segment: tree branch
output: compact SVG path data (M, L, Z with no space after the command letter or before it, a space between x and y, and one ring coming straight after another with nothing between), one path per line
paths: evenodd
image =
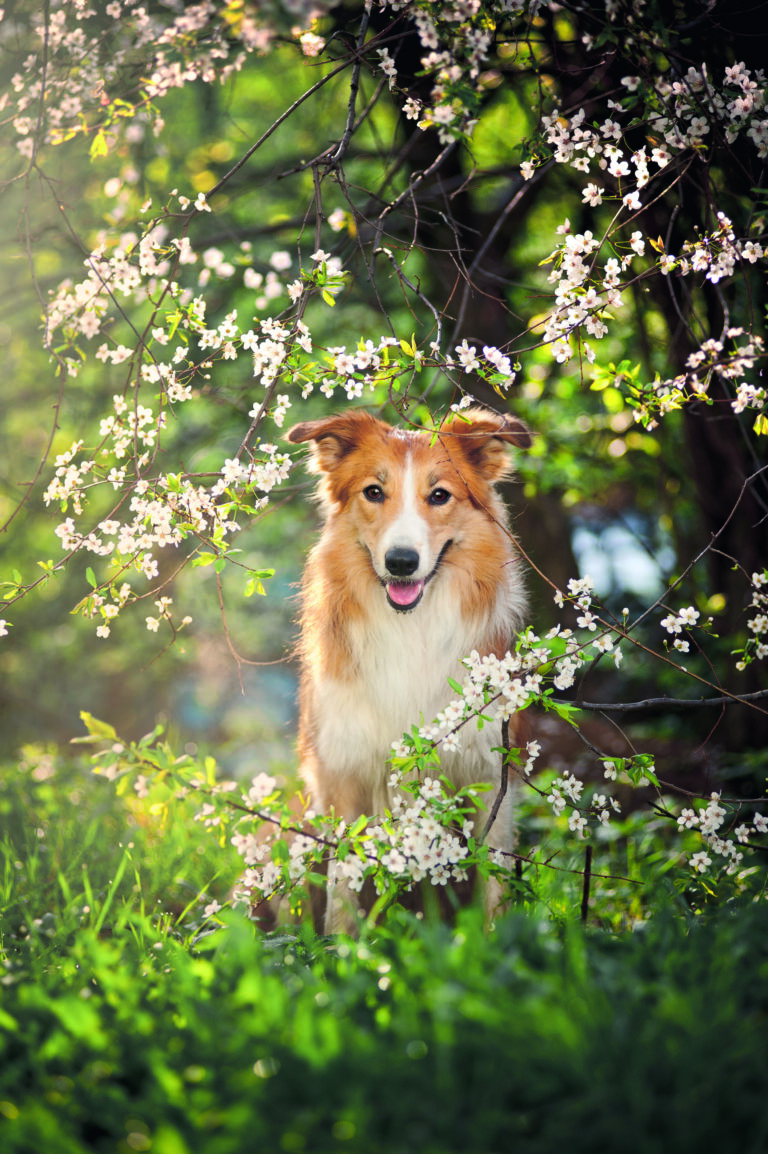
M553 705L567 705L584 711L603 712L639 712L661 708L680 709L688 709L718 707L737 704L750 704L761 699L768 698L768 690L741 695L731 695L708 698L686 699L669 698L665 696L632 702L616 703L556 700L552 699Z

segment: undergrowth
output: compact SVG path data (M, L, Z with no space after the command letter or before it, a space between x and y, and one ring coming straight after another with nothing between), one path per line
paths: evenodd
M522 815L522 838L544 840L553 867L521 872L510 912L488 933L478 908L460 910L451 924L393 907L379 924L363 926L360 940L322 938L305 921L264 933L242 914L226 909L207 914L215 898L224 905L241 863L232 849L178 810L116 789L79 762L32 749L4 773L0 790L0 956L0 1147L5 1154L153 1151L157 1154L240 1154L245 1149L421 1154L621 1150L698 1152L704 1145L759 1152L768 1140L768 1031L768 911L754 893L708 893L675 880L663 829L631 819L595 849L586 925L581 920L584 886L581 855L533 810Z

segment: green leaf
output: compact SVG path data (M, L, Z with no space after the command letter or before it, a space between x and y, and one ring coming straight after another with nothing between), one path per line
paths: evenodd
M168 328L168 334L169 340L173 340L176 336L177 329L183 318L182 312L177 309L174 314L169 314L167 318ZM187 337L182 333L179 338L186 343Z
M114 98L111 105L113 113L116 117L129 118L135 114L135 108L133 104L120 98Z
M276 864L284 864L290 862L290 852L286 839L278 839L273 844L271 850L271 855L272 861Z
M18 1030L19 1026L17 1020L0 1008L0 1029L9 1032L14 1032Z
M80 711L80 717L91 738L113 741L117 741L117 734L114 728L110 725L93 717L93 715L86 711ZM79 741L88 740L81 738L74 741Z
M245 596L249 597L256 593L262 596L266 596L267 592L266 588L262 582L274 576L275 569L262 569L252 571L245 588Z
M94 160L100 157L104 157L108 155L108 148L106 136L103 129L99 129L92 142L89 151L90 159Z

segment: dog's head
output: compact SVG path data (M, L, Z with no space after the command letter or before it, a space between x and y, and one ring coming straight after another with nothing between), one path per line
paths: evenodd
M453 415L436 431L397 430L359 409L294 426L286 435L290 443L311 442L310 468L321 475L320 494L330 518L342 520L358 544L367 549L375 575L385 589L389 604L397 611L414 610L444 561L457 564L459 552L481 548L498 530L502 515L493 486L513 472L507 446L529 447L532 435L519 419L472 408L465 413Z

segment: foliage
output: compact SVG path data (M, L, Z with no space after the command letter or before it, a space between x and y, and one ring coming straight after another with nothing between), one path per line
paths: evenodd
M349 824L336 816L315 813L293 784L261 772L248 783L222 779L211 757L202 762L187 754L178 756L158 730L135 743L122 742L111 726L85 715L94 774L114 782L118 794L146 811L162 829L188 830L197 822L220 848L233 846L241 869L221 902L213 895L204 914L215 920L228 904L269 928L276 921L317 921L318 896L328 873L355 893L373 888L364 924L374 927L397 901L414 895L428 909L444 896L447 910L458 908L457 890L476 872L481 879L496 878L508 900L534 910L543 903L551 913L577 908L588 917L591 884L602 896L589 915L609 927L620 928L652 915L648 895L664 880L697 911L734 899L763 898L766 878L762 857L768 820L750 801L713 792L705 802L678 803L674 789L657 778L650 755L605 760L603 780L586 783L573 774L545 773L528 782L537 753L530 742L525 766L519 750L506 750L511 789L516 789L521 842L515 852L492 849L485 841L499 801L479 788L455 789L440 772L431 744L414 732L406 751L392 758L392 808ZM582 840L589 834L585 873L581 842L568 844L573 834Z
M2 926L3 991L0 1006L0 1131L4 1151L94 1151L225 1152L258 1142L281 1149L405 1151L497 1150L513 1141L529 1152L611 1145L618 1131L630 1152L669 1145L686 1152L712 1140L758 1150L764 1138L766 906L726 900L713 917L705 908L698 916L659 879L646 895L657 916L623 935L582 929L573 907L554 919L539 898L503 918L489 936L477 908L463 910L452 925L398 911L359 938L318 939L304 926L262 936L245 917L228 913L219 928L201 922L203 898L193 891L188 901L171 880L180 869L188 882L222 858L200 824L166 820L157 806L130 791L122 796L80 765L31 748L24 762L3 771ZM614 899L596 888L594 898L605 912Z

